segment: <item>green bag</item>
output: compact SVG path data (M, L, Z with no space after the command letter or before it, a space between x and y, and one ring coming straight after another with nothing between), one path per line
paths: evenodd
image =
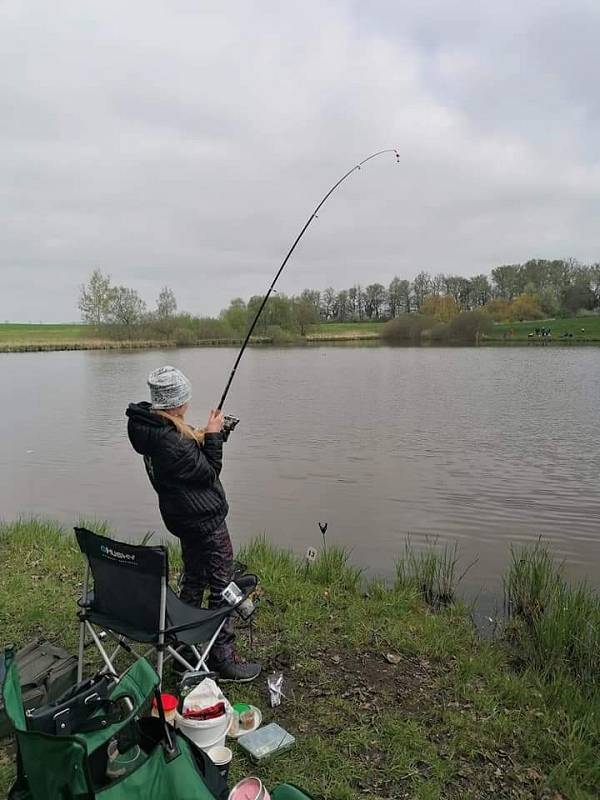
M0 668L0 682L7 714L15 729L17 744L17 779L9 794L10 800L227 800L227 786L210 760L184 736L157 719L144 718L159 684L158 676L147 660L141 658L135 661L115 686L110 695L113 701L128 697L133 707L122 719L101 730L69 736L57 736L28 730L21 695L21 688L13 654L9 649ZM109 742L126 734L139 745L143 757L129 774L111 781L105 780Z

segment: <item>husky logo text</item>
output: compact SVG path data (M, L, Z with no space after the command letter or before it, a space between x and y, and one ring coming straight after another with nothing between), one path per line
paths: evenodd
M101 545L100 549L103 555L116 559L123 562L130 562L135 561L135 554L129 554L115 550L105 545Z

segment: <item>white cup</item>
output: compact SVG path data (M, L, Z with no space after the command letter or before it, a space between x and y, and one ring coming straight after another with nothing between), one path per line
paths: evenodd
M206 753L218 769L223 779L227 782L229 769L233 754L231 749L225 746L216 746L207 750Z

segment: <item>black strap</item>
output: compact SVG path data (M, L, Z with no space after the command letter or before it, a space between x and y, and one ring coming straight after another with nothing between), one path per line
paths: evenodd
M56 735L68 735L80 733L87 733L102 730L125 719L128 712L123 716L122 711L122 701L134 702L134 697L127 695L123 695L114 699L100 698L89 701L86 705L86 713L83 717L80 708L74 709L75 713L71 713L72 709L68 708L57 714L54 718Z

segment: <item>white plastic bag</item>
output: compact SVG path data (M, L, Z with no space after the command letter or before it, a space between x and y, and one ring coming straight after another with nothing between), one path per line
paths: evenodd
M220 702L224 702L227 710L229 704L216 682L210 678L206 678L189 692L184 699L183 704L183 712L190 711L198 711L215 705Z

